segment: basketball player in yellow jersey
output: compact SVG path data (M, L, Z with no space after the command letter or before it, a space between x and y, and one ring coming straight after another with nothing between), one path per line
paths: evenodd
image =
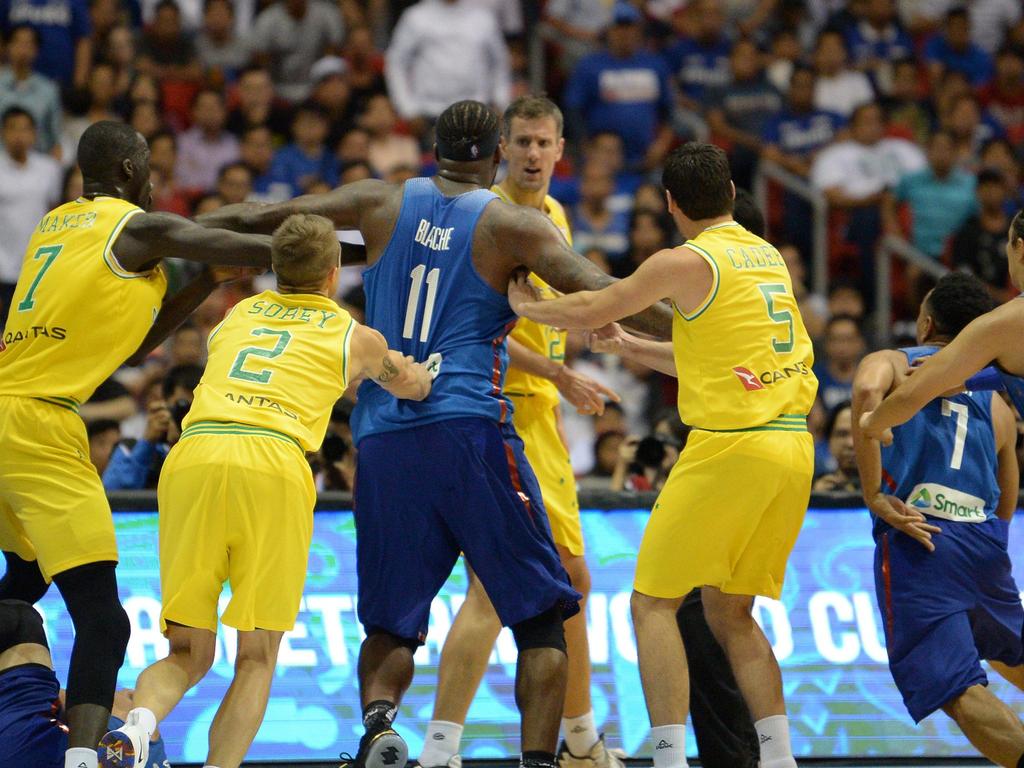
M559 392L582 413L602 413L605 396L617 401L617 394L564 365L566 332L521 318L508 338L510 361L504 389L514 405L513 422L539 483L555 544L575 589L583 595L580 613L564 623L570 667L561 727L566 738L562 753L571 760L573 754L595 761L598 766L619 765L618 759L607 751L596 730L590 699L590 655L586 629L585 602L591 580L587 566L574 476L567 447L562 436ZM456 617L442 649L433 717L428 725L419 764L428 768L462 763L459 752L462 730L472 701L484 676L501 624L481 584L470 569L467 596ZM550 99L527 95L514 101L504 112L501 146L507 165L507 176L491 189L506 202L532 207L546 214L571 244L570 228L563 208L548 192L551 178L564 148L562 112ZM555 295L537 276L532 277L551 296Z
M660 251L642 264L632 276L598 292L584 292L548 301L535 301L529 286L520 280L510 287L510 301L517 312L537 321L568 328L599 327L667 298L675 305L673 344L678 381L680 417L694 430L652 513L638 557L632 607L642 682L651 721L655 768L686 766L684 726L688 703L688 674L675 616L683 595L700 585L707 620L728 658L759 733L761 768L794 768L779 668L768 641L750 615L754 595L780 596L786 563L805 514L813 468L813 445L805 422L816 393L811 342L800 317L788 272L778 250L732 221L733 186L725 153L713 145L692 143L671 154L662 173L670 212L688 242L679 248Z
M333 224L323 217L301 214L290 217L274 232L272 257L279 288L241 301L210 334L208 363L178 441L162 468L158 489L163 630L170 642L170 654L140 674L126 725L101 739L99 764L107 768L146 768L149 738L183 696L208 673L215 655L219 597L225 580L231 583L232 596L221 621L239 631L234 678L211 726L207 764L219 768L239 767L263 719L281 638L294 625L302 595L312 531L315 487L305 453L320 448L333 405L353 379L371 377L397 397L421 400L429 393L431 379L425 368L388 349L382 335L357 323L330 298L336 290L340 251Z
M171 214L145 212L151 200L148 146L137 132L123 124L105 120L89 126L80 140L77 157L84 179L84 196L50 211L37 225L27 249L0 348L0 544L8 567L0 586L0 599L38 600L55 580L76 629L68 680L67 708L70 730L66 766L96 767L96 746L105 729L131 627L118 599L115 571L117 554L112 518L99 476L89 460L85 427L77 413L79 405L130 356L152 348L214 289L215 281L209 269L165 303L166 279L160 263L166 255L225 265L270 265L270 238L210 230Z

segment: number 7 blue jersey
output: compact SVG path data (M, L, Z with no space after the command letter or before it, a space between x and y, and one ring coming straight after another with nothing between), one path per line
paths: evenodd
M472 247L476 226L486 206L498 196L484 188L453 197L444 196L430 178L417 178L405 182L401 209L390 241L377 262L363 274L366 297L366 324L384 334L389 347L424 362L433 353L442 354L440 372L427 399L421 402L398 400L371 381L361 385L352 424L355 441L367 436L455 418L482 417L501 422L507 421L512 407L502 393L508 358L505 337L517 321L504 293L496 292L477 272L472 260Z
M992 416L992 391L978 391L933 400L907 422L893 430L894 442L882 449L883 491L904 500L908 505L930 516L962 523L979 523L994 518L1000 495L997 477L997 457ZM937 352L938 347L915 347L899 350L906 354L909 363ZM876 519L874 525L876 537L887 529L887 525Z

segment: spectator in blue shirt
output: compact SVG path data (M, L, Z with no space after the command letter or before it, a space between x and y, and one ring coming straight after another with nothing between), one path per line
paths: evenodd
M149 403L145 430L142 438L133 443L126 441L115 447L101 476L105 490L135 490L155 487L163 462L172 446L180 438L181 424L194 399L194 391L202 378L203 370L199 365L181 364L170 369L161 384L161 397Z
M911 217L911 238L915 247L934 259L941 259L949 239L977 209L974 176L956 168L955 141L948 132L941 130L931 136L928 146L928 167L902 177L892 193L886 195L883 211L885 227L892 234L901 235L897 210L898 204L907 204Z
M826 325L823 353L815 362L814 371L819 383L818 395L826 410L830 411L843 402L852 399L852 387L857 365L867 349L867 344L858 319L849 315L833 315Z
M313 102L306 102L297 109L292 122L293 142L276 152L270 170L271 183L289 184L295 195L302 194L315 182L321 181L333 187L338 184L340 172L338 161L325 143L330 128L323 108Z
M939 82L944 71L951 70L963 73L975 88L981 86L991 80L994 70L993 60L989 54L977 45L971 42L968 11L963 8L955 8L947 13L942 33L931 38L926 44L924 50L924 57L928 63L929 71L933 84Z
M0 0L0 24L5 32L19 25L29 25L38 31L40 40L39 55L35 63L36 71L56 81L63 87L84 87L87 81L92 58L91 27L87 0Z
M734 45L730 59L731 83L725 87L709 89L705 95L708 124L713 134L732 145L729 154L734 180L738 186L749 188L759 153L762 149L762 134L768 121L782 110L783 98L765 76L759 50L751 39L741 39Z
M630 216L627 212L612 210L609 203L614 187L614 180L609 170L598 162L590 161L584 167L580 175L580 202L572 209L572 223L573 245L576 251L583 254L592 249L597 249L605 253L615 270L617 264L627 257L629 249Z
M62 112L59 90L53 80L32 70L39 53L39 32L28 24L12 28L6 37L8 66L0 69L0 115L13 106L20 106L31 114L37 127L36 149L41 152L52 152L59 160Z
M847 48L854 66L872 76L876 89L887 93L888 87L887 81L891 76L890 63L914 54L913 42L898 22L894 0L867 0L863 5L863 16L859 22L848 27L845 34Z
M628 166L632 168L654 168L660 164L671 145L673 136L669 121L673 108L673 96L667 67L661 58L642 49L643 43L640 12L630 3L620 2L614 6L612 26L606 31L606 49L582 58L567 85L564 99L570 121L586 135L608 130L622 137Z
M706 89L727 86L731 79L729 63L732 44L725 32L725 19L718 0L699 0L686 10L692 13L695 32L693 37L683 36L664 52L665 59L677 83L683 105L689 109L699 110L699 103Z

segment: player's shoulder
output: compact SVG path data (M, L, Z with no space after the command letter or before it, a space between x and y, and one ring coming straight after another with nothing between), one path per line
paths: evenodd
M554 197L549 194L545 196L545 208L548 215L557 222L567 221L567 215L563 205Z

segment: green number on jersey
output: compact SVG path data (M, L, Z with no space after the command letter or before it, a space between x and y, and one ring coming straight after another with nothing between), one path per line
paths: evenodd
M241 350L236 357L228 376L230 378L261 384L268 384L274 371L264 369L256 373L243 370L247 357L251 355L268 359L278 358L285 350L292 338L288 331L258 328L251 331L251 335L258 336L277 336L277 342L273 349L268 349L257 347L248 347Z
M775 353L787 353L792 351L794 347L794 322L792 313L788 310L775 310L775 294L787 295L786 285L779 283L774 284L759 284L758 286L765 300L769 317L777 323L788 324L788 339L784 341L780 340L776 337L772 337L772 345Z
M37 287L45 274L62 250L64 245L52 245L40 247L33 256L34 261L45 256L45 261L32 282L28 290L24 299L18 304L17 309L20 313L34 309L35 304L34 297Z

